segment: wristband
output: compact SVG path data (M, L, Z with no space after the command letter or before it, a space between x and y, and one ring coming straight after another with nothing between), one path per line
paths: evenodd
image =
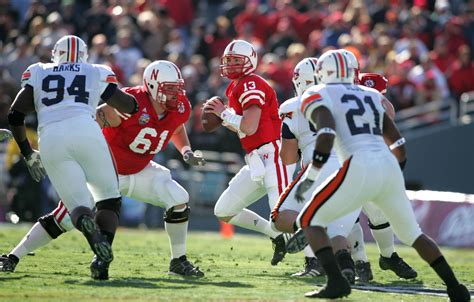
M316 150L314 150L313 155L313 161L314 163L323 164L327 162L329 158L330 154L331 153L325 154L327 153L322 153Z
M227 108L220 114L220 116L223 121L237 130L240 130L240 125L243 117L239 115L238 115Z
M183 156L186 152L191 151L192 151L191 147L189 146L183 146L180 151L180 152Z
M327 127L320 129L317 131L317 135L324 134L331 134L335 136L336 135L336 131L334 129Z
M406 142L405 138L403 137L399 139L395 142L389 146L390 150L393 150L405 144Z
M314 165L310 164L309 170L307 174L306 179L313 181L316 179L319 174L319 170L321 169L316 168Z

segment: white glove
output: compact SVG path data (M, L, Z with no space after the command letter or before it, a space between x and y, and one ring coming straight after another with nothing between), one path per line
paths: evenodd
M45 177L46 173L46 172L41 161L39 152L33 149L33 153L32 153L26 158L25 159L28 169L31 175L36 182L38 182L43 178Z
M199 152L194 152L191 150L187 150L183 155L183 159L187 164L195 166L197 165L200 166L204 166L206 163L205 159L203 158L201 153Z
M0 142L4 142L2 141L12 138L13 136L11 131L7 129L0 129Z
M304 176L303 179L298 185L296 189L295 196L296 200L300 203L305 202L304 193L310 189L313 184L315 180L319 175L320 169L316 168L311 162L310 166Z

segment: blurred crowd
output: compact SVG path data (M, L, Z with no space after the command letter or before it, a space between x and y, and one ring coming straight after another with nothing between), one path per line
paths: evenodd
M59 38L68 34L79 35L89 45L89 62L109 65L123 86L141 85L143 69L153 60L164 59L172 61L181 68L188 97L194 107L194 113L188 126L191 142L195 149L239 152L240 148L237 138L220 129L214 135L205 134L199 121L201 103L213 95L223 96L227 83L219 74L220 57L228 43L235 38L247 40L257 48L259 56L258 72L272 83L281 102L294 95L291 81L294 65L306 56L317 57L327 49L344 48L352 51L359 58L361 72L376 72L385 75L389 80L388 96L397 110L418 106L432 101L457 102L462 93L474 90L474 1L452 0L416 0L410 1L378 0L226 0L0 0L0 127L7 127L7 111L19 88L21 74L31 63L50 61L52 47ZM16 195L26 191L19 189L28 179L27 175L18 179L13 168L20 164L18 152L10 143L2 145L6 171L1 173L7 185L2 190L10 206ZM40 209L29 217L34 220L44 210ZM51 194L46 190L42 190L46 201ZM29 122L34 129L35 121L33 117Z

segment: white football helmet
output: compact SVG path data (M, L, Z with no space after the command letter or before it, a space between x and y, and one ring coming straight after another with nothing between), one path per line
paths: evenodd
M336 50L331 50L324 53L318 60L316 71L317 79L318 83L322 84L343 83L354 84L354 74L355 72L354 68L350 68L347 57L341 52Z
M86 43L80 38L76 36L72 35L67 35L58 40L55 45L52 51L52 61L57 64L64 63L86 63L88 56L88 49Z
M353 68L354 70L354 82L355 84L359 84L359 72L360 68L359 63L356 57L352 51L351 53L351 51L344 49L339 50L345 55L348 60L349 68Z
M240 78L251 73L256 69L257 65L257 53L253 45L243 40L234 40L228 44L221 59L221 63L220 67L221 71L221 75L228 78L232 80Z
M295 66L292 80L295 91L297 96L301 96L305 90L312 86L317 84L316 73L317 58L308 57L302 60Z
M159 60L153 62L146 67L143 74L143 83L152 100L158 102L163 105L166 110L171 111L179 110L179 104L181 101L181 97L185 95L184 82L180 71L174 63L164 60Z

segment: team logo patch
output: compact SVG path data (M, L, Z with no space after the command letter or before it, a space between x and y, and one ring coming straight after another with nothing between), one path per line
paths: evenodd
M371 88L374 88L375 87L375 83L372 79L368 79L364 82L364 86Z
M177 108L179 113L181 113L181 114L185 112L185 107L183 103L181 102L179 102Z
M292 119L293 112L289 112L287 113L282 113L280 116L280 117L282 120L286 118L291 119Z
M143 112L139 118L139 124L142 125L147 124L150 120L150 115L144 112L144 114Z

